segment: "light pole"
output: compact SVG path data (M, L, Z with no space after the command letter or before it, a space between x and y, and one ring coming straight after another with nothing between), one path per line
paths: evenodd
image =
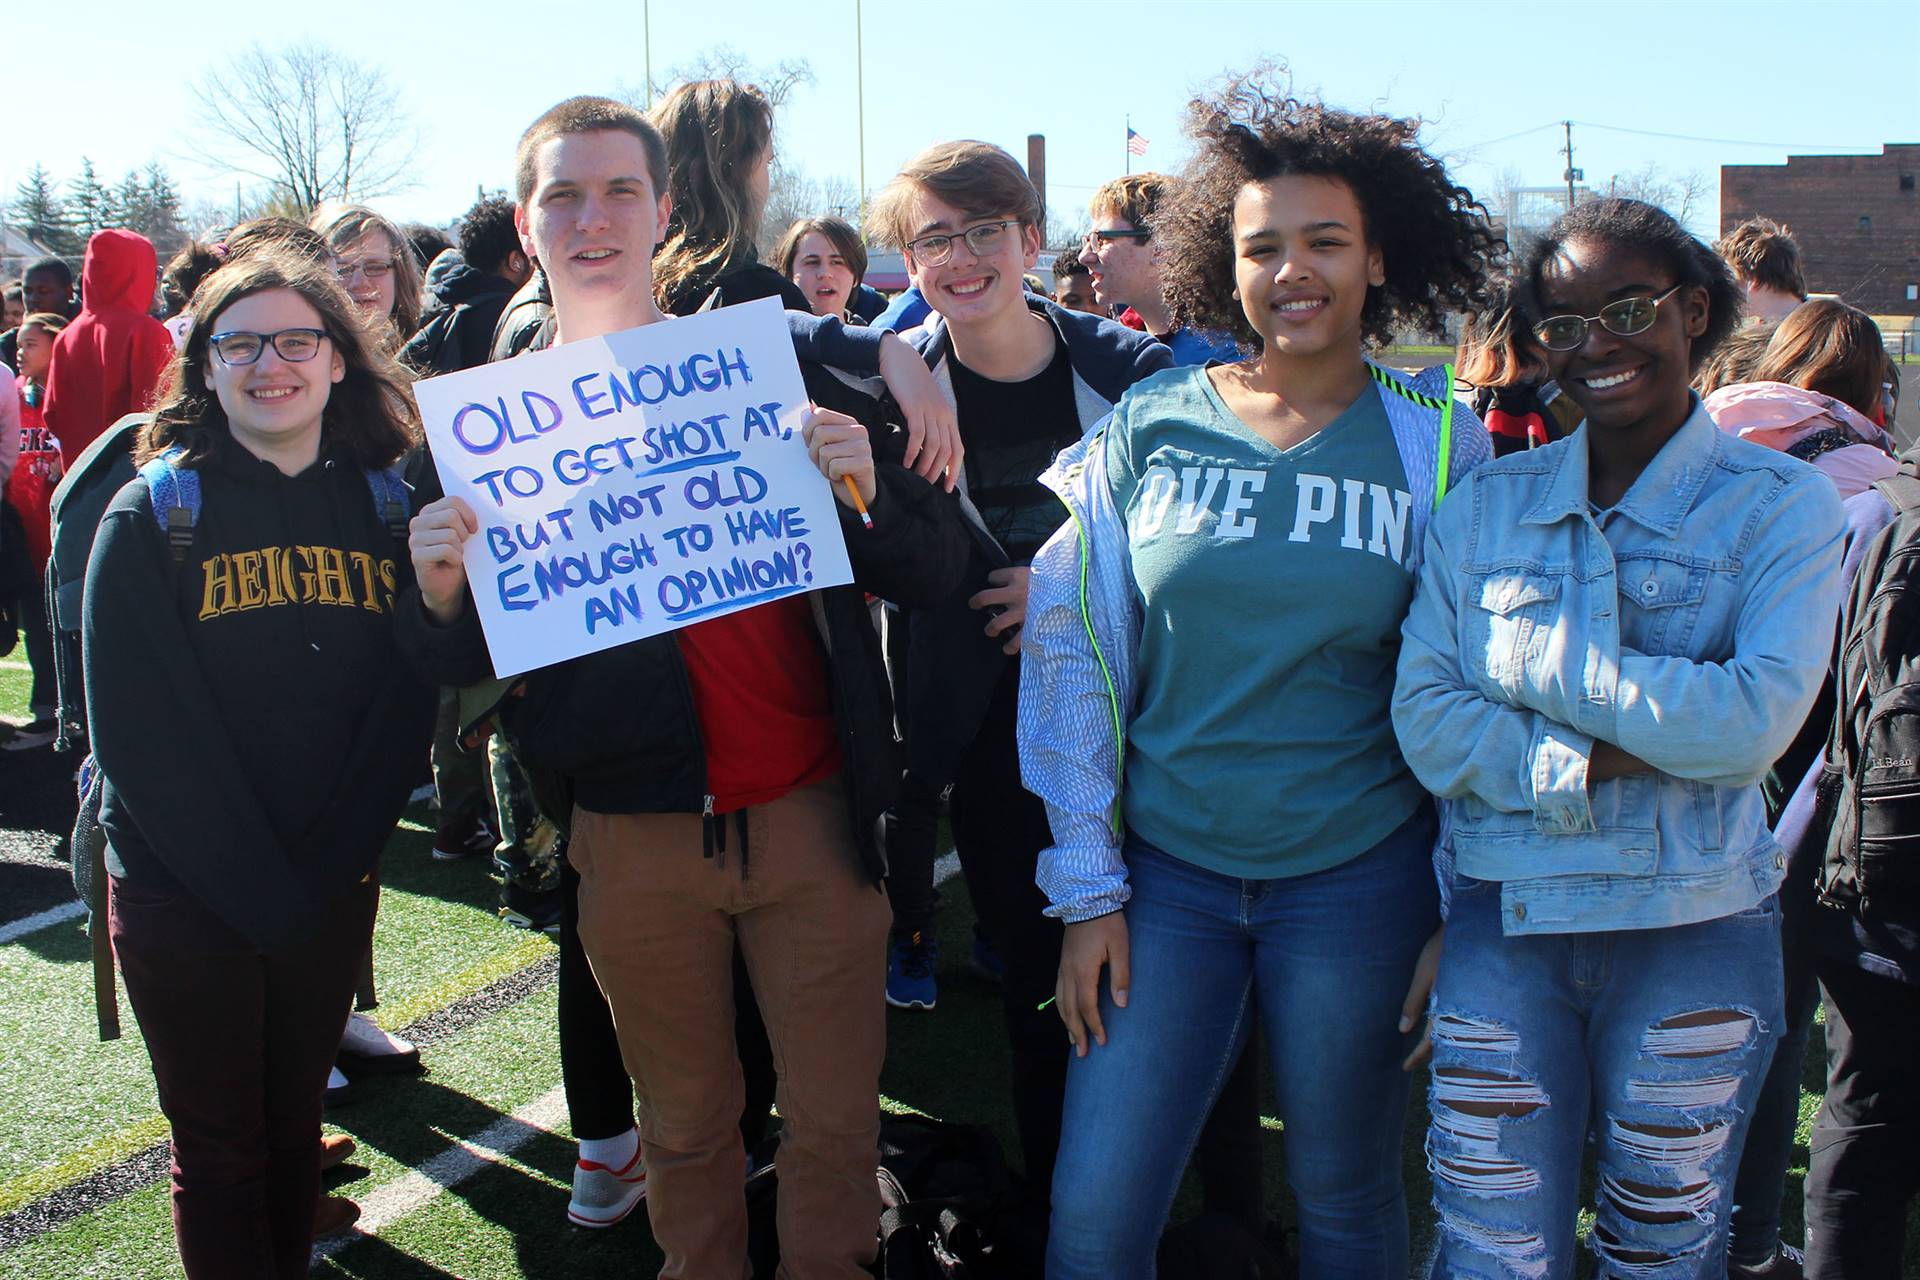
M863 17L862 0L855 0L856 14L856 68L859 193L858 201L859 219L864 234L864 218L867 200L867 187L865 175Z

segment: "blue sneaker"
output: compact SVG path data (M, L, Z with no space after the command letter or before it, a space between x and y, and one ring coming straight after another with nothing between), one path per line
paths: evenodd
M937 993L935 966L938 950L937 941L918 932L892 935L885 988L885 997L888 1004L896 1008L931 1010L935 1008Z
M1000 984L1004 982L1005 966L992 943L976 922L968 968L974 975L989 983Z

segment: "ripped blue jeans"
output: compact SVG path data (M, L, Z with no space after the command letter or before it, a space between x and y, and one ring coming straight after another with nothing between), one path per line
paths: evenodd
M1434 1000L1428 1158L1440 1230L1432 1277L1553 1280L1574 1275L1583 1153L1591 1136L1597 1163L1595 1218L1587 1243L1599 1257L1599 1275L1644 1280L1723 1280L1733 1184L1751 1112L1784 1018L1778 900L1721 919L1664 929L1509 937L1502 934L1500 885L1466 880L1456 887Z

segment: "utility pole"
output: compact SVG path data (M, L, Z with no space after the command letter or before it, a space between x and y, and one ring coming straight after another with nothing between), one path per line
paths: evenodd
M1584 179L1584 171L1574 166L1574 151L1571 132L1571 121L1567 120L1562 122L1565 132L1565 145L1563 149L1567 164L1564 175L1567 186L1567 208L1569 212L1574 208L1576 198L1575 191L1575 181Z
M651 110L653 98L653 82L651 68L650 13L650 0L643 0L643 39L645 84L644 95L646 109Z

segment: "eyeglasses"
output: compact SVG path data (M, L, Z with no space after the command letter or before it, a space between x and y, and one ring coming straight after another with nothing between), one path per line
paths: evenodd
M955 240L964 240L970 252L977 257L987 257L997 252L1003 245L1007 229L1022 225L1018 218L985 223L969 228L958 236L943 234L929 235L906 243L904 247L913 253L920 266L935 267L942 265L951 258Z
M1591 322L1597 321L1606 331L1621 336L1632 336L1647 331L1656 320L1658 306L1681 288L1683 284L1676 284L1658 297L1630 297L1616 300L1602 307L1597 316L1559 315L1546 317L1534 326L1533 333L1547 349L1557 351L1575 351L1585 343Z
M1118 230L1093 230L1087 233L1084 243L1090 246L1105 247L1117 240L1127 240L1143 242L1151 238L1151 231L1143 229L1122 229Z
M291 328L267 334L247 331L227 331L211 335L209 345L221 362L228 367L246 366L257 362L269 343L282 360L296 363L310 361L319 353L321 342L329 336L324 330L312 328Z
M355 262L339 262L335 269L338 279L344 284L350 282L356 274L361 274L369 281L380 281L388 277L394 270L394 262L390 259L371 259Z

